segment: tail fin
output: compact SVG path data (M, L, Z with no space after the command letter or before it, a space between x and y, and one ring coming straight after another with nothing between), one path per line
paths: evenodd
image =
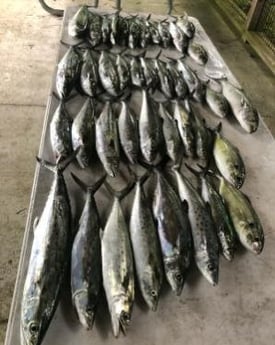
M71 173L71 175L75 182L80 186L83 191L87 192L89 191L93 193L91 194L95 194L96 192L101 186L105 180L106 178L106 174L105 174L97 181L93 184L92 185L88 185L83 181L76 176L75 174Z
M143 175L139 177L133 170L133 169L130 168L130 166L126 167L128 168L129 173L133 178L136 183L140 183L142 185L144 184L151 174L151 170L147 170Z
M135 184L135 181L130 182L126 187L119 191L115 191L109 183L108 183L105 179L104 184L109 192L111 194L116 198L120 200L122 200L126 195L130 193L133 188Z
M38 157L36 157L37 162L42 166L51 171L55 173L57 172L62 173L75 158L80 148L79 146L70 156L64 159L60 156L57 160L56 164L49 162Z

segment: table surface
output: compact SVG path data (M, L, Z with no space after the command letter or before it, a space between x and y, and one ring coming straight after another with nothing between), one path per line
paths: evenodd
M266 245L262 254L257 257L240 248L234 260L230 263L221 258L220 263L220 279L218 287L211 287L194 267L188 278L181 297L176 297L165 288L161 297L157 312L148 312L138 297L133 311L132 320L126 337L122 336L118 339L113 339L106 303L103 299L100 303L93 332L84 331L78 324L70 303L69 289L64 290L61 301L45 338L43 344L92 344L156 344L160 345L172 343L176 345L185 342L189 344L235 344L242 337L242 344L262 344L258 331L267 335L263 343L272 343L275 333L273 325L275 320L274 281L275 273L274 269L275 256L273 248L275 238L273 227L275 215L271 208L275 203L274 183L275 173L275 142L262 120L257 132L253 135L245 134L236 123L223 120L223 132L226 137L238 146L243 157L247 168L247 177L243 190L250 198L261 219L266 234ZM20 302L33 238L32 227L33 219L41 214L52 179L52 174L37 165L27 225L24 238L15 291L7 330L6 345L16 345L20 343ZM212 57L206 67L207 72L218 71L226 74L233 83L238 84L198 21L192 17L197 29L197 40L203 42ZM39 154L43 158L53 160L49 142L49 124L58 102L50 95L46 112ZM83 196L70 179L69 172L78 169L73 165L65 174L70 193L73 212L76 220L83 204ZM100 208L105 209L102 213L103 223L110 205L110 198L105 191L96 196ZM68 19L75 13L76 8L69 8L65 14L61 37L63 41L70 42L67 32ZM199 105L194 105L196 111L200 112L212 127L220 121ZM85 99L78 97L67 105L70 114L75 114ZM124 203L126 218L129 213L131 195ZM204 70L198 66L194 66L201 77L205 77ZM58 55L58 62L66 49L61 45ZM133 108L139 108L137 99L132 104ZM81 172L81 177L91 172ZM97 174L99 170L95 169L91 173ZM55 75L52 88L54 90ZM115 183L120 184L119 178Z

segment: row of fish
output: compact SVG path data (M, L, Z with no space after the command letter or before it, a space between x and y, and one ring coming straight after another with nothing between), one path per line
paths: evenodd
M78 230L74 240L72 235L70 202L63 174L64 170L76 155L77 150L72 156L53 165L43 160L38 160L42 165L54 172L54 178L50 192L41 217L34 222L34 239L24 288L21 315L21 336L22 344L40 345L56 309L68 264L71 262L71 286L72 300L80 322L87 330L92 327L102 285L103 284L110 314L114 336L118 336L120 331L125 332L130 322L132 309L135 297L135 285L134 272L136 273L138 285L145 302L151 310L156 310L164 276L176 295L180 295L193 257L198 268L206 279L213 285L218 284L219 260L219 249L227 260L232 260L235 251L237 238L247 249L256 254L260 254L264 244L264 237L260 220L246 195L218 175L218 191L208 171L192 171L201 178L201 193L197 190L187 177L180 172L179 167L174 167L170 170L174 178L175 188L158 169L153 169L156 178L151 207L143 185L153 171L149 170L141 178L137 178L121 191L117 192L105 181L105 175L90 187L76 176L72 175L74 179L86 193L86 200L78 225ZM114 197L113 203L103 230L94 195L101 186L103 182ZM127 225L120 202L135 186L135 190L129 224Z
M155 21L151 20L151 14L147 18L139 16L120 16L119 12L103 15L90 11L86 6L82 6L70 21L68 27L68 32L71 37L78 38L87 38L92 47L102 44L126 46L131 49L142 48L146 48L150 45L159 45L165 48L173 46L182 53L186 52L191 55L193 54L197 55L199 50L203 58L202 63L205 64L208 58L207 53L202 46L194 43L191 40L195 34L195 27L186 14L169 21L165 19L161 21Z

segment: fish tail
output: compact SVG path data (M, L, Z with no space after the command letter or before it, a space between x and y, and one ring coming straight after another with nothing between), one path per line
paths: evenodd
M129 165L127 168L129 172L129 173L133 178L135 182L139 182L141 185L144 184L151 174L151 169L146 171L142 176L138 177L136 173L130 168L130 167Z
M109 192L111 194L116 198L120 200L122 200L126 195L130 193L130 192L133 188L135 184L135 181L129 182L129 183L126 187L121 190L117 191L113 189L111 185L105 180L104 183L105 186Z
M106 174L105 174L97 181L94 184L90 185L87 184L76 176L75 174L71 173L71 175L75 182L80 186L83 191L88 192L86 191L91 191L94 195L96 192L100 187L103 183L106 178Z
M189 171L193 174L198 177L201 177L202 173L204 176L204 172L205 168L201 168L203 169L200 171L198 171L194 169L186 163L185 164L185 165Z
M36 157L37 162L42 166L51 171L55 173L57 171L61 173L65 170L70 163L74 160L80 148L79 146L70 156L64 159L63 158L61 155L57 160L56 164L54 164L46 160Z

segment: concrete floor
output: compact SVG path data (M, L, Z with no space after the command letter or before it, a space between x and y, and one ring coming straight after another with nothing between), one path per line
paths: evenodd
M26 219L35 165L34 157L38 150L48 92L55 63L61 23L61 19L52 17L42 10L37 1L30 0L12 1L6 0L0 2L0 73L1 77L0 90L0 142L1 172L0 205L1 212L0 223L0 241L1 245L0 258L0 344L4 342L5 331L9 313ZM199 19L231 69L245 89L274 135L275 131L275 79L261 62L240 40L228 27L212 5L210 0L198 0L194 1L178 0L175 7L177 15L186 9L189 14ZM142 0L132 0L122 4L125 11L143 11L161 13L165 13L166 9L165 2L153 1L149 2ZM74 5L82 2L78 1L71 2L59 0L58 4ZM103 1L100 6L113 7L113 1Z

